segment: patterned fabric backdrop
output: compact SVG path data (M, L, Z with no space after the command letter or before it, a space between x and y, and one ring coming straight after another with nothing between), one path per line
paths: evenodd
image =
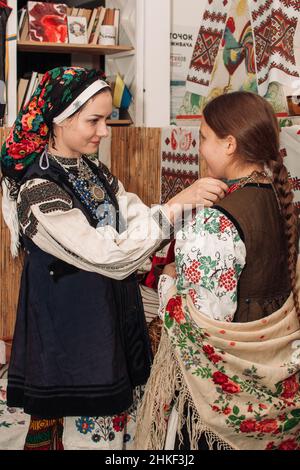
M257 77L259 92L262 96L267 92L268 84L274 80L284 85L291 86L297 77L299 82L299 69L296 65L294 50L294 37L299 19L300 3L298 0L249 0L252 18L252 25L254 34L256 57Z
M183 189L190 185L198 179L199 175L199 127L181 128L177 127L162 128L161 141L161 204L165 203Z
M220 46L215 62L209 87L208 100L221 94L238 90L251 91L257 93L257 88L254 49L252 29L251 25L249 8L247 0L233 0L229 9L223 37ZM207 100L204 99L202 104L205 105Z
M269 84L276 81L284 85L296 88L300 80L294 52L296 27L299 20L300 4L298 0L207 0L207 6L202 19L198 36L194 48L188 73L186 87L188 92L192 92L204 96L208 96L210 84L215 74L214 68L220 47L224 50L224 65L229 75L229 79L242 62L244 62L247 74L254 75L257 83L251 87L258 88L258 92L263 96L267 93ZM245 21L245 10L249 11L249 22ZM233 10L235 15L231 17Z
M300 125L295 125L290 127L285 127L281 129L280 139L281 147L281 151L284 157L284 162L288 170L292 187L294 191L294 198L295 204L299 214L300 214L300 155L299 151L300 147Z
M207 0L207 7L204 13L192 56L186 84L187 91L200 95L206 96L213 68L215 61L223 35L227 17L228 10L229 10L231 1L225 0Z

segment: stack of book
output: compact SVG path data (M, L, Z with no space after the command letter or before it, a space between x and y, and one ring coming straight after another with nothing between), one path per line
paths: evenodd
M99 38L101 25L110 25L115 27L116 45L119 45L119 31L120 9L100 7L92 9L68 7L65 3L47 3L36 1L28 1L27 7L22 8L19 12L18 39L22 41L25 40L45 42L66 43L99 44Z
M39 74L38 72L32 71L31 76L27 78L23 78L19 79L18 83L17 94L17 102L18 112L26 105L30 98L33 94L41 80L43 76L43 74Z

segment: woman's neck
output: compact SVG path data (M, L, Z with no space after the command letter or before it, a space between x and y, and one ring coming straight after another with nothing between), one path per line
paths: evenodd
M263 172L263 166L261 165L257 165L251 164L253 165L242 166L244 167L238 166L234 166L230 168L226 171L225 179L230 180L236 180L241 179L247 177L256 171L257 172Z
M80 152L77 152L67 148L65 146L61 146L57 144L56 143L54 147L51 143L49 143L48 148L49 153L55 156L57 156L61 158L72 159L80 159L82 155L81 154Z

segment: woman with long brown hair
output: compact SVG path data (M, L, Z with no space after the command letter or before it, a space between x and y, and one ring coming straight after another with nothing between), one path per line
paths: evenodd
M201 153L207 163L210 176L223 179L229 186L226 197L212 207L198 211L194 218L176 235L175 252L175 265L168 265L160 279L160 315L163 321L163 331L159 349L154 362L140 411L136 448L237 449L300 449L300 394L299 389L300 353L299 306L296 267L298 252L297 219L292 202L293 198L286 169L279 151L279 126L271 107L262 97L246 92L235 92L215 99L204 108L201 130Z

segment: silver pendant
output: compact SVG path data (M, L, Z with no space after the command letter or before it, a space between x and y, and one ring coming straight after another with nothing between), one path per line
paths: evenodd
M90 189L93 197L94 197L95 200L99 201L103 201L105 196L104 191L99 187L95 185L92 185Z

